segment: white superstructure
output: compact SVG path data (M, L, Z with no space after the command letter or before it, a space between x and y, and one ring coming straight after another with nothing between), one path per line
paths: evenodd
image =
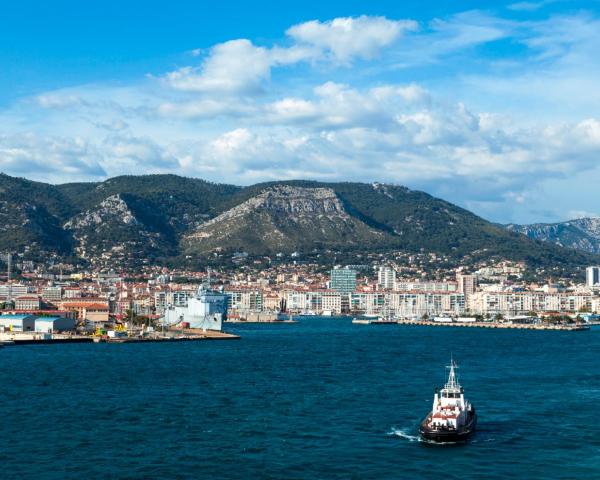
M225 320L227 312L227 294L209 289L209 285L205 284L198 288L196 295L189 298L185 306L168 305L165 311L163 319L167 325L178 325L184 323L188 323L190 328L197 328L205 330L221 330L223 320Z
M449 367L450 371L448 381L442 389L434 394L433 406L431 414L427 419L429 427L433 429L440 429L457 430L466 425L468 421L473 409L471 405L465 398L463 389L456 379L455 372L456 364L452 361Z

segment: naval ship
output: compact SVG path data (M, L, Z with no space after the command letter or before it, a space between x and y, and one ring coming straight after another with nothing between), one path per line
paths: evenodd
M226 294L221 291L212 290L210 287L210 281L201 285L194 296L188 299L186 306L178 306L168 305L166 309L162 320L165 325L172 326L185 325L190 328L206 330L211 330L222 331L222 322L226 319L228 302Z
M423 439L440 443L465 441L476 429L477 417L474 406L465 399L464 390L458 382L455 373L456 363L451 361L448 381L440 391L436 388L434 397L432 410L422 422L420 426L420 433Z

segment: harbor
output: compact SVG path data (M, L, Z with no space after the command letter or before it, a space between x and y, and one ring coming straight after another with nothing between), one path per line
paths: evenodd
M4 471L10 471L13 478L99 478L100 468L110 470L114 477L148 478L154 472L164 472L163 478L287 478L300 464L298 479L329 478L426 478L432 470L439 472L432 459L444 457L452 478L510 479L513 463L522 464L524 478L597 478L600 469L596 464L595 430L589 427L598 396L596 359L600 343L600 330L593 329L589 334L554 334L546 332L467 328L459 330L388 325L370 328L331 318L301 318L296 324L231 324L224 327L243 339L235 342L156 342L145 345L80 344L41 347L1 348L0 399L11 413L3 415ZM460 381L467 389L466 397L477 407L478 427L469 444L459 447L436 446L419 440L419 423L432 407L434 388L448 379L443 369L451 352L460 363ZM550 434L547 421L527 421L540 418L540 404L545 412L570 411L561 418L563 425L560 435ZM51 437L49 446L35 441L26 451L22 447L23 432L34 438ZM139 435L144 441L131 441L127 448L105 449ZM504 404L519 412L514 422L507 416ZM159 452L167 446L172 452L149 459L148 452ZM44 477L46 464L57 474ZM564 393L559 397L547 393L559 388ZM67 463L59 452L72 452ZM62 408L60 420L50 413ZM477 476L464 475L475 468ZM500 391L504 405L497 404ZM280 455L281 462L268 462Z

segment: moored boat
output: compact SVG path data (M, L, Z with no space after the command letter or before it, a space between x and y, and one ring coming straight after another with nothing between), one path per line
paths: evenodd
M464 441L476 430L477 416L474 406L466 400L463 387L457 381L455 372L456 364L451 360L450 371L448 381L441 390L435 390L432 410L422 422L420 426L420 433L423 438L430 441L441 443L451 443Z

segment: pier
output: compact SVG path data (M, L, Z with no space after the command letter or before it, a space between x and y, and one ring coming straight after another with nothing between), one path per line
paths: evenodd
M561 325L539 324L526 324L502 322L445 322L423 321L399 320L395 323L402 325L448 327L461 327L499 329L543 330L564 331L580 331L589 330L590 326L586 324Z
M129 343L152 342L173 342L190 341L213 340L237 340L241 338L239 335L218 331L203 331L199 329L185 329L181 330L168 330L165 332L155 332L149 335L124 335L115 337L92 335L64 334L15 333L0 333L0 346L36 345L49 344L84 343Z

